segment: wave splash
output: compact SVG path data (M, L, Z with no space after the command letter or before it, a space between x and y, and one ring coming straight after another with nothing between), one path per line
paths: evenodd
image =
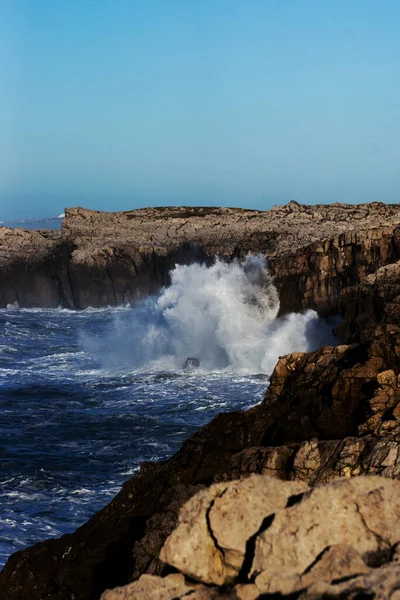
M197 264L176 266L171 273L171 286L163 289L157 297L150 297L143 300L130 310L115 315L113 327L106 339L87 338L83 341L87 350L95 354L104 368L129 367L181 368L187 357L199 357L203 370L215 370L227 368L250 373L271 373L280 355L296 351L311 351L326 343L336 344L328 324L321 320L315 312L310 310L303 313L292 313L278 320L279 304L278 292L268 272L264 256L249 256L241 263L235 261L229 264L217 258L212 266Z

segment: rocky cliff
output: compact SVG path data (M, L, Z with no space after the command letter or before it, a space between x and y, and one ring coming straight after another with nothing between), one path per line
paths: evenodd
M260 239L270 240L270 265L279 281L284 307L315 306L322 311L341 310L345 318L339 329L344 344L305 354L297 353L282 357L276 366L263 402L249 411L221 414L186 441L177 454L165 462L143 464L137 477L128 480L113 501L73 534L47 541L11 556L0 576L0 600L98 600L105 590L133 583L105 594L104 600L119 598L257 598L272 597L303 598L394 598L400 583L397 561L398 482L373 479L361 484L346 481L355 475L379 475L387 479L400 480L400 326L397 309L400 287L398 262L397 208L374 204L370 207L303 207L294 204L253 216L256 223L283 215L283 223L303 221L303 232L294 227L291 239L276 227L248 239L248 246L238 244L230 257L260 246ZM77 209L75 233L68 230L68 219L61 234L34 233L50 246L67 234L78 244L91 244L92 224L79 226L80 220L103 218ZM244 501L250 521L242 526L247 537L228 538L240 521L240 516L214 530L213 515L230 515L223 498L232 503L239 495ZM207 260L218 247L199 243L199 234L190 241L183 241L192 253L194 240ZM320 236L332 234L326 241L311 238L312 212L325 215L316 228ZM196 554L212 557L199 563L212 565L218 576L197 572ZM191 533L200 530L206 533L206 552L201 542L194 548L189 544L199 539ZM347 478L345 483L315 488L338 477ZM322 532L309 547L307 540L313 530ZM78 259L71 254L65 253L66 265ZM234 247L221 241L220 252ZM313 520L310 513L322 514L322 520ZM266 499L276 503L267 510ZM253 474L275 478L250 478ZM201 520L193 519L192 507ZM365 211L358 221L353 215ZM229 484L239 479L250 482Z
M76 208L66 210L61 232L33 231L0 227L0 307L17 302L22 307L63 307L80 309L90 306L118 305L133 301L142 295L155 292L169 281L169 271L177 263L187 263L196 260L210 262L217 254L227 259L242 258L249 252L262 252L268 259L270 268L280 292L282 312L310 307L325 313L336 312L339 294L344 287L356 283L363 277L400 258L400 205L371 204L365 205L334 205L302 206L293 201L282 207L275 207L266 212L224 208L193 208L187 207L143 209L117 213L107 213Z

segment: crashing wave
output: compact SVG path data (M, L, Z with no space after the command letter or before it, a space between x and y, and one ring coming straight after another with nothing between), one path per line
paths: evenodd
M210 267L202 264L178 265L171 271L171 285L162 290L157 297L149 297L141 301L131 310L116 314L113 327L107 339L85 338L84 342L87 349L96 355L104 367L139 367L152 364L158 368L181 368L188 356L198 358L202 369L211 370L227 368L254 373L271 373L280 355L295 351L311 351L332 340L330 329L314 311L309 310L303 313L292 313L282 318L277 318L279 311L279 296L262 255L255 256L249 255L243 262L235 261L228 263L218 258Z

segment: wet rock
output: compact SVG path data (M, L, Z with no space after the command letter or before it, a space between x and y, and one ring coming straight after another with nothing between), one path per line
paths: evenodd
M191 370L196 369L200 367L200 361L198 358L190 357L186 359L186 360L183 368L186 370Z

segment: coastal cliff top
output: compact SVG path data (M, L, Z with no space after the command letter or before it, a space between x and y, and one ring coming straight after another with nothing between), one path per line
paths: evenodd
M113 213L76 208L66 209L62 229L63 235L73 236L83 247L101 239L104 243L119 241L128 241L137 245L172 246L183 243L210 244L217 239L223 242L239 241L254 235L270 233L274 234L277 253L288 250L294 250L307 244L326 240L346 232L353 232L400 224L400 204L388 205L379 202L357 205L339 204L307 206L292 201L283 206L276 206L267 211L251 210L236 208L190 207L173 207L149 208Z
M197 207L167 207L147 208L121 212L105 212L85 209L80 207L66 209L61 231L32 230L0 227L0 258L2 262L29 255L35 258L49 252L54 245L64 242L71 243L79 250L91 253L101 248L124 246L148 248L173 248L186 243L227 248L253 238L267 239L269 256L295 251L310 244L331 239L345 233L351 234L372 229L396 226L400 224L400 204L390 205L378 202L363 204L302 205L292 201L282 206L275 206L268 211L250 210L237 208Z

